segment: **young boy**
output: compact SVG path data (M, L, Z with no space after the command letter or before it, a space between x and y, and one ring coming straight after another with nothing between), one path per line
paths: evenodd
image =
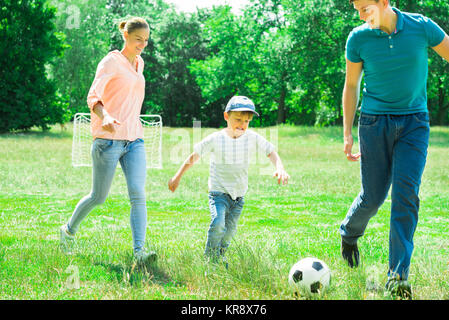
M259 116L252 101L245 96L233 96L227 105L223 116L227 123L226 128L210 135L194 146L194 151L185 161L181 167L168 184L170 190L174 192L177 188L183 175L199 158L207 153L211 153L209 184L209 205L211 216L211 222L208 230L205 254L211 261L218 262L220 258L224 259L224 254L229 245L232 238L236 231L237 223L243 208L245 194L248 188L248 168L251 156L255 154L256 148L267 155L276 168L274 175L278 180L278 184L287 184L289 176L284 169L282 162L273 145L257 133L247 129L254 115Z

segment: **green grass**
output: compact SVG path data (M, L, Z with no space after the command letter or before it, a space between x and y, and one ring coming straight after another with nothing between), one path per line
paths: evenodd
M159 264L148 269L139 269L133 264L131 248L131 231L129 225L129 204L125 180L121 168L117 170L110 194L105 204L97 208L84 220L78 233L76 254L68 256L59 251L59 226L68 220L78 200L90 191L91 173L90 168L72 168L71 163L71 131L61 132L57 126L50 131L0 135L0 299L295 299L288 286L287 277L290 267L300 258L315 256L325 261L332 270L331 288L316 299L390 299L381 292L366 290L374 282L384 286L388 264L389 199L381 208L378 214L371 220L365 235L359 242L363 263L356 271L347 267L340 257L339 225L360 188L359 164L347 162L342 151L341 127L317 128L283 126L259 130L270 139L270 129L276 129L278 149L291 179L288 186L278 186L273 178L256 166L250 168L249 189L237 234L228 252L229 270L220 266L213 269L202 259L209 219L207 196L208 161L196 165L185 175L177 192L172 194L167 187L168 180L181 165L172 161L177 140L171 138L176 129L164 128L163 170L149 170L147 180L148 228L147 237L148 246L158 252ZM409 279L413 287L415 299L449 299L448 235L449 223L449 161L449 128L432 127L428 161L421 188L420 220L415 236L415 247ZM79 269L80 289L71 288L67 283L71 275L69 266ZM273 172L267 159L262 159L261 166ZM183 130L192 137L192 129ZM177 157L183 160L187 153Z

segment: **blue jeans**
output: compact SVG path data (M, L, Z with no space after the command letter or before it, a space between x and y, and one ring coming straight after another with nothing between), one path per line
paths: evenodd
M244 203L244 198L240 197L234 200L228 194L211 190L209 193L209 207L211 215L211 221L207 235L207 239L205 251L205 255L215 260L225 253L230 244L231 241L237 230L237 223L242 211Z
M110 140L98 138L94 140L91 151L92 155L92 188L90 194L79 201L67 226L70 233L75 234L78 230L80 224L87 215L97 206L104 203L110 190L116 167L119 161L126 178L131 206L130 222L132 232L134 252L143 249L145 240L147 217L145 191L146 163L144 144L143 139L138 139L134 141L118 140Z
M407 280L412 253L414 247L413 238L418 221L419 201L419 188L426 161L429 136L429 117L426 112L406 115L379 115L361 114L359 122L359 141L361 156L361 191L354 201L340 227L340 231L343 241L349 244L355 244L358 238L362 236L370 218L374 216L387 197L391 185L391 205L389 247L389 267L388 276Z

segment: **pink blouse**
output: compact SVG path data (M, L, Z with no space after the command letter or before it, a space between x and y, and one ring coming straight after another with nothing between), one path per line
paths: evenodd
M102 59L98 65L95 77L88 94L87 101L88 105L91 110L91 130L93 138L101 138L115 140L126 140L133 141L139 138L143 138L143 129L139 117L145 93L145 80L143 75L144 61L140 56L137 56L137 71L120 51L114 50ZM121 123L120 125L115 125L115 132L111 133L102 129L102 120L93 112L93 108L100 100L107 112Z

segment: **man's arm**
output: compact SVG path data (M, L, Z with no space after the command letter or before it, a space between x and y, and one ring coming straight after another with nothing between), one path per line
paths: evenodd
M447 35L446 35L442 42L438 45L434 47L431 48L436 52L444 59L448 62L449 62L449 36Z
M344 136L344 151L349 161L357 161L361 154L352 154L353 139L352 130L356 110L358 103L360 91L360 85L362 74L363 62L354 63L346 59L346 75L343 93L343 114Z

